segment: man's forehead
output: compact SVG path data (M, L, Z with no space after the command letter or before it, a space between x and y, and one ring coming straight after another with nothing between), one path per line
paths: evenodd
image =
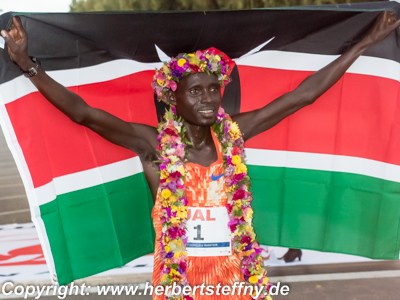
M214 84L219 85L219 82L217 77L213 74L208 74L204 72L200 72L202 73L191 74L182 78L178 83L178 88L179 86L184 87L189 87L197 85L207 85Z

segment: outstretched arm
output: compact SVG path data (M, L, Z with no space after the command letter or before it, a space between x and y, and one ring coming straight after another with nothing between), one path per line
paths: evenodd
M386 11L380 14L372 29L362 40L341 56L317 72L309 76L294 90L279 97L260 109L232 116L233 121L237 122L241 130L245 141L269 129L291 114L304 107L313 103L323 94L338 81L355 60L369 47L383 40L394 30L400 26L400 20L396 20L395 16L392 12Z
M117 145L130 149L143 158L143 156L150 156L149 159L155 159L156 155L155 150L158 143L156 138L157 134L156 128L146 125L127 122L103 110L89 106L80 96L74 93L55 81L45 73L44 69L38 68L38 74L30 78L32 82L43 96L58 109L71 119L75 123L88 127L109 141ZM10 32L2 31L1 34L5 39L7 46L9 55L12 61L25 71L29 69L35 65L28 55L28 36L23 27L19 17L14 17Z

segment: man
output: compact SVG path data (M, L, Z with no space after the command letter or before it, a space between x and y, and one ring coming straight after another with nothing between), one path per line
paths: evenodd
M80 97L59 84L52 79L28 57L27 41L28 37L22 26L20 19L15 16L11 32L2 31L2 35L6 41L10 57L25 73L31 70L30 78L33 83L48 101L65 114L75 123L88 127L112 143L130 149L138 155L143 165L144 173L153 197L154 202L156 199L160 181L159 166L155 161L159 155L156 149L159 143L156 128L141 124L126 122L102 110L88 106ZM294 90L281 96L260 109L232 116L232 120L238 124L244 141L249 139L271 128L285 118L303 107L311 104L336 83L356 59L369 47L383 40L395 29L400 25L400 21L396 21L393 12L383 12L369 33L357 44L330 64L307 78ZM220 159L218 149L210 127L214 124L221 101L220 84L217 77L203 72L199 72L184 77L177 82L175 91L170 90L167 94L166 101L176 107L177 115L183 118L183 125L186 129L186 139L191 143L186 145L188 162L207 168Z

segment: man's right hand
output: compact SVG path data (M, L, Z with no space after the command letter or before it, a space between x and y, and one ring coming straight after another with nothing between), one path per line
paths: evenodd
M11 26L11 30L8 32L4 30L1 31L1 34L5 40L7 47L8 53L10 57L11 61L18 65L22 70L26 71L35 64L29 59L28 50L28 36L22 24L21 20L19 16L13 17L13 22Z

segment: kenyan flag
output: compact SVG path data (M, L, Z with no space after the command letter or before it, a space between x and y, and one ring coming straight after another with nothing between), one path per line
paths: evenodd
M156 126L165 107L156 102L150 85L155 68L159 68L164 60L179 53L214 47L222 51L234 61L233 80L224 90L223 106L230 115L259 108L281 95L294 89L301 81L333 60L361 39L382 9L400 11L400 5L393 1L366 4L238 11L151 13L20 14L30 39L30 55L37 57L50 76L82 97L89 105L101 108L129 122L137 122ZM355 62L342 79L314 104L289 117L270 130L246 142L247 159L254 192L254 222L259 240L263 244L354 254L379 259L398 259L400 243L400 112L399 84L400 74L397 37L394 32L388 39L371 48ZM9 59L5 50L0 49L0 122L24 183L30 204L32 215L53 280L62 284L125 264L135 258L153 252L155 239L150 215L153 204L139 158L131 151L114 145L82 126L75 124L48 102ZM1 29L9 28L11 14L1 15Z

